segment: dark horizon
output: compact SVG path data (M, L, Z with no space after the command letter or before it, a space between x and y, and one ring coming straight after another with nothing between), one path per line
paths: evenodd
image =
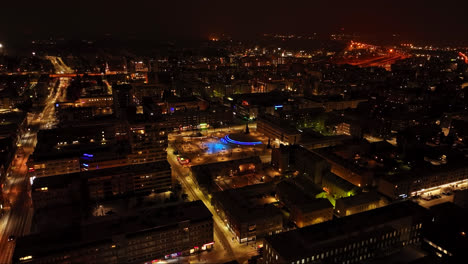
M443 5L435 1L384 1L378 2L366 0L362 1L336 1L332 4L327 1L312 1L304 3L300 1L235 1L231 3L209 0L182 2L172 1L146 1L123 4L117 1L81 1L72 5L65 5L59 1L53 0L39 3L7 2L1 7L4 11L0 19L0 41L13 42L25 40L63 37L69 39L101 38L108 33L117 39L168 40L207 39L211 36L225 34L237 39L247 39L254 38L264 33L299 34L310 35L314 33L327 34L338 32L362 35L379 40L391 41L396 34L399 40L424 41L439 43L451 42L464 43L468 40L468 22L464 13L468 8L468 2L461 0L446 0Z

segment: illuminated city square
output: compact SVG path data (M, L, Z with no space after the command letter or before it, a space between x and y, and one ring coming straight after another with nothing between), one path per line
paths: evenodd
M211 0L171 1L16 1L4 0L1 5L0 26L0 264L153 264L158 263L211 264L460 264L468 258L468 0L324 1L219 1Z

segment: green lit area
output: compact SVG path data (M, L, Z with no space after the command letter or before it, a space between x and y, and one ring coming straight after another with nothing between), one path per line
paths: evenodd
M213 92L213 96L216 97L220 98L224 97L224 94L219 92L215 90Z
M326 136L333 135L333 133L326 125L327 118L326 115L319 115L318 117L314 118L306 118L302 120L297 123L297 127L300 129L313 129L313 130Z
M352 190L347 192L343 195L343 193L340 197L340 195L332 194L325 192L326 191L320 193L315 196L316 199L328 199L333 206L334 208L336 204L336 200L341 198L350 197L356 195L356 191L354 190Z
M318 194L314 197L317 199L328 199L333 206L334 208L336 204L336 199L332 196L334 195L329 194L326 192L322 192Z

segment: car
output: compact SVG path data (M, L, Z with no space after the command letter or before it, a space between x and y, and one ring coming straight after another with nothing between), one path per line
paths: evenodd
M14 241L16 238L14 235L10 235L8 238L8 242Z
M188 165L190 163L190 159L189 159L185 157L177 156L177 159L181 165Z

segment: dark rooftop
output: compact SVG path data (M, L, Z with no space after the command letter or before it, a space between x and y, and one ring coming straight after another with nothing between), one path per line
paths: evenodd
M205 206L202 201L196 201L159 208L146 208L129 214L124 216L108 216L100 218L100 222L89 223L82 226L71 226L63 229L34 234L19 238L17 241L14 255L14 259L24 256L30 255L35 256L48 255L54 252L62 252L65 250L88 245L107 243L112 243L114 235L124 235L128 238L141 232L145 232L177 226L179 222L188 221L196 222L209 219L213 216Z
M264 239L285 258L289 260L297 259L303 256L307 257L319 244L323 245L332 241L348 239L363 232L369 232L377 230L380 226L400 218L415 216L423 216L427 211L422 207L410 201L405 201L368 211L322 223L267 237Z

